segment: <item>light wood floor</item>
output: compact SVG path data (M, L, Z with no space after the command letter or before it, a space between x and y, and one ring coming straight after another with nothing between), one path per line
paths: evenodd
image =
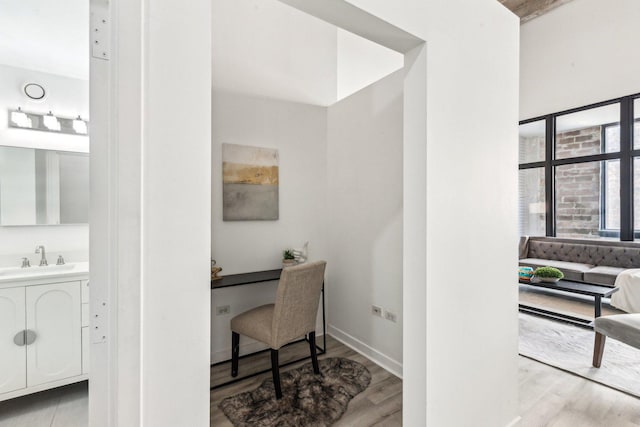
M520 427L541 427L545 426L564 427L601 427L640 426L640 399L580 377L524 357L519 357L519 407L522 420ZM520 285L519 298L521 303L590 319L594 317L593 298L579 295L571 295L546 289L539 289ZM608 299L603 300L602 315L618 314L623 312L609 305Z
M607 427L640 426L640 399L628 395L574 375L523 357L519 357L519 412L522 418L521 427ZM0 427L79 427L87 425L87 383L80 383L0 403ZM372 372L372 381L369 388L352 400L345 414L335 426L381 426L390 427L402 425L402 382L397 378L332 338L328 337L328 355L319 357L347 357L364 364ZM211 425L217 427L232 426L217 406L222 398L256 387L271 374L267 373L212 391L210 401ZM241 376L254 364L256 369L269 366L269 353L264 353L262 357L267 360L252 361L248 358L241 360L240 369ZM212 377L221 380L226 368L222 366L213 370ZM306 344L287 351L298 354L306 351ZM282 370L295 368L295 364Z
M372 375L371 383L367 389L355 397L349 404L348 410L334 426L339 427L378 426L393 427L402 425L402 381L396 377L364 357L345 346L331 337L327 337L327 354L318 357L320 359L331 357L345 357L365 365ZM211 425L217 427L228 427L232 425L218 407L219 402L225 397L256 388L266 379L271 378L271 372L267 373L227 386L214 390L211 394ZM266 369L270 366L270 354L266 352L256 356L240 360L239 372L242 376L249 365L257 364ZM308 354L308 345L304 343L297 344L295 349L288 348L283 354L287 354L289 358ZM226 364L212 369L212 377L217 380L222 375L217 371L222 370L226 373L231 369ZM283 372L309 362L308 360L287 367L280 370Z
M640 426L640 399L634 397L583 378L557 369L524 357L519 357L519 412L522 418L521 427L623 427Z

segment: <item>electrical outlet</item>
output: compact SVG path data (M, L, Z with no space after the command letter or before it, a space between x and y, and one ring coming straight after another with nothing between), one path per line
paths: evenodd
M389 311L385 311L384 316L384 318L393 322L396 322L397 320L397 316L396 314Z
M226 306L217 306L216 309L216 315L226 315L230 314L230 306L228 305L224 305Z
M382 307L374 305L372 305L371 309L371 313L375 316L382 317L382 311L383 313Z

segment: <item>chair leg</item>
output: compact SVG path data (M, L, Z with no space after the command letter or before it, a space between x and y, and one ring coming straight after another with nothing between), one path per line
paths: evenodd
M314 374L318 375L319 374L320 374L317 356L317 351L315 337L315 331L309 333L308 336L309 345L313 368Z
M606 336L597 332L595 334L595 338L593 358L593 367L599 368L601 365L605 344Z
M275 391L276 395L276 399L281 399L282 397L281 385L280 380L279 369L278 350L271 349L271 354L272 374Z
M238 333L232 331L232 361L231 376L235 378L238 374L239 349L239 339L240 337Z

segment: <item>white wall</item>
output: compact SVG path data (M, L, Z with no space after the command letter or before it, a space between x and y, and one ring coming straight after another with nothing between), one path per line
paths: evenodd
M406 424L503 426L517 420L517 292L512 283L516 262L517 229L516 225L517 181L517 119L519 20L495 0L468 1L464 0L403 0L399 3L382 0L350 0L345 3L339 0L282 0L316 15L329 17L333 22L368 30L374 33L388 22L426 41L426 46L413 51L408 66L411 72L406 82L409 110L405 109L404 169L404 203L419 213L404 211L404 241L404 248L420 248L426 240L426 255L417 260L416 255L425 252L405 253L403 293L404 353L403 419ZM459 271L480 271L488 265L495 267L495 280L478 285ZM380 19L359 16L350 5L358 7ZM402 40L388 40L389 45L406 46ZM490 304L479 304L487 295L492 295ZM416 46L409 40L409 49Z
M45 113L51 110L59 116L74 117L80 114L84 119L89 119L89 81L30 70L0 65L0 144L10 146L65 150L83 152L89 152L89 136L58 134L18 129L8 127L8 109L15 109L19 107L26 111ZM65 225L57 226L0 227L0 267L18 266L22 257L29 257L33 266L39 259L39 255L34 254L35 245L46 245L50 260L62 254L67 262L81 262L88 261L89 229L88 225ZM43 101L31 101L21 90L26 82L35 82L44 86L49 93Z
M337 99L340 100L392 73L402 68L404 64L404 56L400 53L377 44L345 30L338 28L337 39Z
M193 0L187 5L171 0L91 0L91 11L111 24L112 34L109 59L91 58L92 157L91 162L91 335L90 422L91 426L208 426L210 417L209 366L210 330L210 266L211 188L211 4L209 0Z
M421 262L404 262L404 355L403 422L412 425L455 426L505 426L517 420L517 293L513 281L517 260L517 139L519 20L497 1L437 0L404 0L400 2L381 0L349 0L352 4L426 41L426 123L422 130L426 135L426 183L422 181L420 168L405 165L404 200L421 199L426 192L426 214L423 224L404 222L405 248L426 237L426 282L421 283L407 277L420 277ZM405 158L424 159L421 147L410 142L419 136L420 129L405 127ZM495 268L495 280L479 282L469 279L466 271L482 271L488 264ZM422 106L409 104L412 111L405 110L405 117L417 115ZM426 378L422 375L426 359ZM421 353L426 341L425 358ZM426 287L426 299L420 301Z
M0 18L0 63L13 66L80 78L86 80L89 74L88 44L89 38L89 2L82 0L67 0L60 4L46 0L32 0L28 2L15 2L3 3Z
M216 0L212 2L213 60L213 88L229 91L297 102L328 106L336 100L336 56L337 28L275 0Z
M223 269L223 275L281 268L282 251L289 247L299 248L309 240L309 255L311 260L326 259L327 223L326 187L327 173L326 166L327 110L323 107L224 92L214 91L212 99L212 208L211 255ZM278 149L280 158L279 171L279 219L275 221L222 221L222 170L221 147L223 143L237 144ZM258 305L273 302L276 282L212 291L212 306L231 305L230 315L212 316L212 361L229 359L230 340L229 321L233 316ZM243 352L254 349L243 344L253 342L245 337L242 341Z
M404 300L427 293L423 309L404 313L405 353L427 345L426 357L405 370L416 378L404 392L403 421L408 425L461 426L504 426L515 420L517 408L517 295L513 280L516 262L517 141L517 92L518 20L494 0L401 0L353 0L349 2L427 41L425 86L419 86L427 95L427 120L422 129L410 129L417 138L426 133L426 180L404 181L405 194L421 200L425 194L427 215L422 226L403 230L408 239L428 242L426 259L427 279L425 283L404 282ZM204 218L209 212L207 186L180 193L173 182L161 178L159 164L164 160L180 167L170 176L180 183L199 184L205 176L210 153L205 131L177 136L160 110L172 105L188 105L178 117L199 130L198 123L208 125L208 95L202 95L208 66L189 54L195 52L208 62L204 20L209 18L206 2L192 2L188 9L159 0L152 4L165 7L164 13L152 14L137 1L111 1L120 7L118 49L133 55L119 64L130 80L120 80L121 114L136 109L140 92L126 91L128 84L138 90L136 76L143 77L152 110L144 125L155 131L144 141L163 142L172 149L162 155L159 144L147 144L144 187L152 192L143 222L151 240L145 240L145 255L171 258L172 263L152 262L152 258L144 258L144 292L136 295L144 297L145 311L140 311L133 301L119 300L118 311L130 322L117 324L123 334L133 326L117 355L116 377L122 380L118 403L129 409L142 401L135 380L142 377L143 420L150 425L205 425L209 409L202 353L206 353L209 338L203 335L210 301L205 296L204 242L209 243L208 226ZM458 271L482 271L489 264L493 269L493 280L479 284ZM135 345L137 314L143 314L142 351ZM134 411L120 412L115 411L123 424L135 425ZM135 266L119 258L120 274L135 273ZM151 47L143 69L139 67L141 46ZM153 183L167 184L170 191L162 195L153 192ZM412 146L404 154L422 159L422 147ZM132 135L130 127L118 124L123 136ZM422 264L404 266L404 272L424 268ZM178 78L186 67L191 71L188 80ZM137 195L135 187L124 192L124 196ZM424 114L405 110L405 117ZM181 240L181 248L165 244ZM131 229L140 229L132 215ZM157 248L169 248L163 255Z
M636 54L637 42L640 38L640 3L636 0L601 1L597 0L574 0L540 17L528 22L521 27L520 92L520 120L640 92L640 57Z
M402 376L402 251L403 81L404 73L399 71L328 107L328 204L331 208L328 214L329 255L328 260L329 333L360 350L397 375ZM373 316L370 311L373 303L397 315L397 323Z

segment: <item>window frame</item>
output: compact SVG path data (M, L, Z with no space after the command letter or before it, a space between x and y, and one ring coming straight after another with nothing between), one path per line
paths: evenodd
M634 201L633 174L633 157L640 157L640 148L633 149L634 124L640 119L634 119L634 103L636 99L640 99L640 93L626 96L558 112L535 117L520 121L519 125L545 120L545 157L543 161L524 163L519 163L519 170L543 167L545 172L545 202L546 236L555 237L557 232L556 226L555 185L555 166L620 159L620 231L605 229L604 199L601 203L600 227L599 234L603 237L619 237L619 241L633 241L635 237L640 238L640 230L636 232L634 228L634 218L633 205ZM556 143L556 119L562 116L609 105L617 103L620 107L620 120L616 123L602 124L602 135L601 142L603 146L602 153L598 154L559 159L555 159ZM620 151L612 153L605 153L605 126L620 125ZM601 187L607 184L601 179ZM602 198L605 192L601 191Z

